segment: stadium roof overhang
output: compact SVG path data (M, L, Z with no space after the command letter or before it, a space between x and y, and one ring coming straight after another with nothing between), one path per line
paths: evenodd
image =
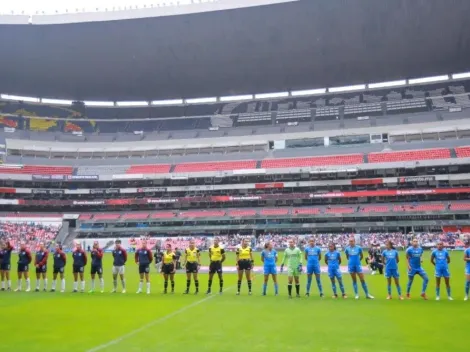
M458 0L450 3L439 0L381 0L332 0L326 1L307 0L264 6L177 16L116 21L36 26L32 25L0 25L0 41L3 45L0 57L0 92L19 95L84 100L146 100L218 96L340 86L469 71L470 43L469 0Z

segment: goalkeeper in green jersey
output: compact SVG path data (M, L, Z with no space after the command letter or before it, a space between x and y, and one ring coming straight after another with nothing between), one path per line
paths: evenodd
M282 273L285 264L287 263L288 281L288 290L289 298L292 298L292 284L295 280L296 296L298 298L300 298L300 290L299 277L302 270L302 252L295 244L293 240L289 240L289 247L285 251L283 260L281 266L281 271Z

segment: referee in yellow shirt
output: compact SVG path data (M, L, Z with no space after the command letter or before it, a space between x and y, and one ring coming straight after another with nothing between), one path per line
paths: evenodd
M211 290L213 277L216 272L218 275L220 288L219 293L222 294L223 288L222 263L225 261L226 257L224 248L221 247L217 238L215 238L213 245L209 249L209 257L210 261L209 272L208 289L206 294L211 294Z
M186 290L183 294L189 294L189 291L191 283L191 273L193 277L195 285L195 294L198 294L199 290L198 272L200 265L200 254L199 249L195 247L195 241L190 239L189 246L185 251L184 264L183 264L186 270L187 277Z
M247 280L247 282L250 296L252 293L252 286L251 275L252 265L253 261L252 250L245 239L243 239L241 245L236 252L237 268L238 272L237 295L239 295L244 272Z

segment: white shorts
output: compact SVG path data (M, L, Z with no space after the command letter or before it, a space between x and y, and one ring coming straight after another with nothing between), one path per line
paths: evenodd
M123 275L125 272L125 266L113 266L113 267L112 271L113 275Z

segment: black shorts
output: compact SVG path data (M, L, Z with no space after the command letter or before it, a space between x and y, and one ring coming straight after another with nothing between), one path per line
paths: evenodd
M47 272L47 265L42 265L44 266L36 267L36 274L45 273Z
M150 265L148 264L139 264L139 274L142 274L147 273L147 275L150 271Z
M238 270L244 270L248 271L252 269L252 265L251 260L239 260L238 263Z
M174 271L174 264L172 263L170 264L163 264L162 266L162 270L163 274L172 274Z
M186 265L186 273L198 273L199 267L198 263L196 262L187 262Z
M59 274L57 273L63 274L64 272L64 268L63 266L61 267L54 267L53 269L53 273L55 274Z
M73 273L83 273L84 271L84 266L73 265Z
M18 264L17 268L17 272L28 272L29 270L29 265L27 264Z
M103 272L102 266L100 265L92 265L91 268L91 274L94 275L96 274L101 275Z
M212 261L210 264L209 269L209 273L212 274L216 273L218 274L222 274L222 262L220 261Z
M0 265L0 270L3 271L10 271L11 267L11 264L3 263L1 264Z

